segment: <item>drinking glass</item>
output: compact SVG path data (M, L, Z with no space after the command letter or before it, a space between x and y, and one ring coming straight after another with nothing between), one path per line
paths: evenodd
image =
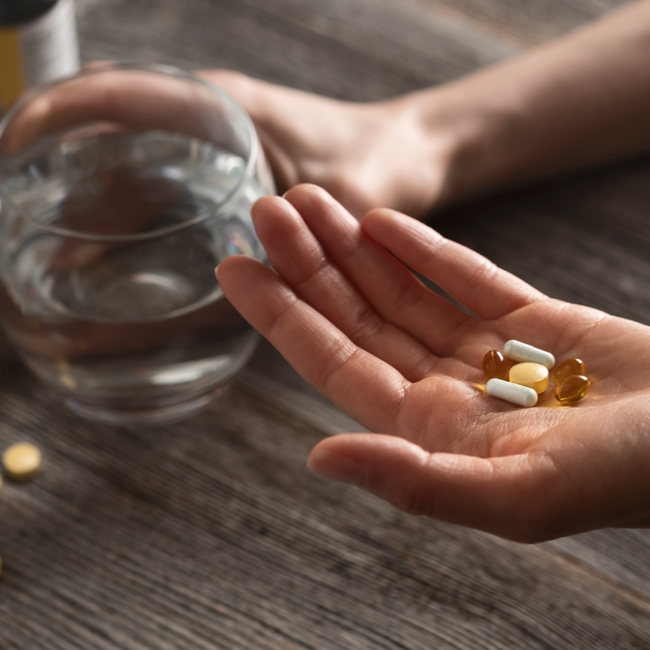
M16 104L0 123L0 320L27 365L75 412L92 419L115 423L162 423L192 414L220 394L253 353L259 338L223 296L213 270L227 256L243 253L264 261L265 255L252 226L249 208L257 198L275 192L253 125L244 111L225 92L187 72L170 67L110 64L37 88Z

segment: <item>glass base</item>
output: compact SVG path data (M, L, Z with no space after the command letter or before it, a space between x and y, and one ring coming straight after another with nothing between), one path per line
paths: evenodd
M83 403L73 399L64 400L65 405L76 414L90 420L106 424L125 426L144 426L151 427L167 425L190 417L207 406L226 391L227 386L223 386L206 395L183 402L158 408L121 410L90 404Z

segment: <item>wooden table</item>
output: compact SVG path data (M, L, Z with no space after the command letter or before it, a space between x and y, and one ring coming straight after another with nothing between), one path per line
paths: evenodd
M0 358L0 448L27 438L44 451L46 466L40 477L25 486L6 483L0 503L0 550L5 574L0 582L0 650L299 650L650 649L650 531L607 530L538 545L519 545L477 532L405 515L357 489L325 481L304 468L308 451L323 435L360 428L306 385L271 348L264 344L226 398L191 420L161 429L137 432L85 422L56 404L10 352ZM107 58L170 63L188 67L231 67L265 79L342 98L367 101L445 81L518 51L588 20L621 2L607 0L275 0L77 0L83 59ZM647 157L457 206L435 217L442 233L470 246L555 297L583 303L650 324L650 161Z

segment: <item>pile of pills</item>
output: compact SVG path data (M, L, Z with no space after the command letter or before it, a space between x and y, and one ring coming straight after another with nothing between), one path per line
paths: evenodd
M545 392L549 385L549 371L555 364L555 357L550 353L522 342L510 339L504 346L503 353L497 350L489 350L483 358L483 370L487 381L486 390L489 395L523 407L531 407L537 403L539 395ZM572 404L583 398L589 390L591 383L585 374L585 366L581 360L573 358L564 361L558 365L552 377L556 386L555 397L561 404ZM507 359L517 362L512 366Z

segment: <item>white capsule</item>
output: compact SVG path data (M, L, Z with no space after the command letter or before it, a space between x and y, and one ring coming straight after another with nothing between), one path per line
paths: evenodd
M531 388L492 377L486 384L486 390L489 395L523 407L532 407L537 403L538 397L536 391Z
M555 357L550 353L527 344L514 340L508 340L504 346L503 353L507 358L521 362L532 362L541 364L550 369L555 363Z

